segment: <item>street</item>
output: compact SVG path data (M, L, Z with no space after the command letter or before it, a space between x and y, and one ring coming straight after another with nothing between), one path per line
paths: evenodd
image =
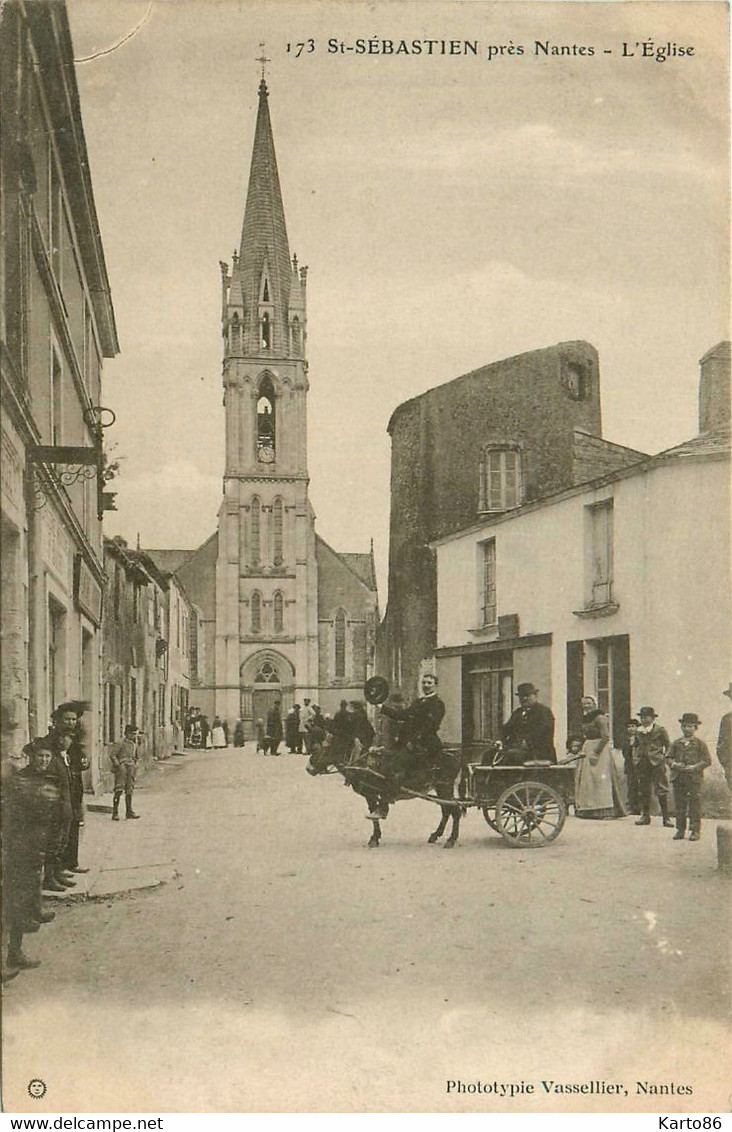
M24 942L43 965L16 978L5 993L4 1105L10 1112L176 1112L723 1111L729 1107L723 1064L729 1014L729 881L716 872L715 822L706 822L699 844L671 842L671 829L635 827L632 817L611 823L569 819L559 840L543 850L510 850L474 810L464 820L460 843L452 852L426 843L440 810L418 800L393 807L378 850L364 848L371 829L363 800L345 788L339 775L310 779L302 756L263 758L247 748L190 753L166 773L143 778L134 800L142 821L112 824L108 814L89 813L82 856L105 845L140 865L173 867L170 881L153 890L59 906L55 921ZM490 1092L447 1092L447 1081L532 1083L536 1091L507 1100ZM541 1082L605 1081L622 1085L619 1095L548 1094ZM691 1085L692 1095L637 1095L637 1083ZM46 1098L31 1101L26 1088L33 1077L46 1082Z

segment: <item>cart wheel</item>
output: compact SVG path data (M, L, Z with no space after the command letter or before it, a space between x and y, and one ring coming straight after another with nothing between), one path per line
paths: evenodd
M548 844L558 836L565 823L567 807L561 794L550 786L534 781L524 781L516 783L504 791L499 798L495 812L496 829L510 845L523 848L541 847Z
M483 807L482 812L485 820L492 830L498 833L501 833L496 820L496 816L491 807Z

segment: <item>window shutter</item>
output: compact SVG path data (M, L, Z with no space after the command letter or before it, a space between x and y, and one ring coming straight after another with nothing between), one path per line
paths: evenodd
M626 734L626 722L631 716L630 647L628 634L613 638L611 645L612 686L613 693L612 700L612 713L611 728L613 740L613 746L620 749Z
M581 701L584 691L584 641L568 641L567 646L566 660L567 692L567 726L569 734L576 734L580 731L582 715Z

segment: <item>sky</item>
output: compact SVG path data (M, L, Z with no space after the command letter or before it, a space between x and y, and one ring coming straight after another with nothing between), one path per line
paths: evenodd
M698 360L728 334L728 11L722 3L484 3L480 0L301 3L219 0L68 0L84 127L121 348L121 355L104 363L104 401L118 416L107 440L123 469L116 483L118 512L105 518L105 530L146 546L195 547L214 531L221 497L224 450L219 266L240 242L264 40L271 114L291 252L308 267L309 453L310 492L320 534L339 551L363 551L374 538L382 610L386 600L390 466L389 417L398 403L481 365L561 341L585 338L599 350L604 436L651 453L680 442L697 431ZM384 54L382 40L438 40L433 54ZM441 41L478 41L478 54L441 54ZM329 41L347 46L375 40L378 54L328 50ZM675 46L675 56L657 60L657 46Z

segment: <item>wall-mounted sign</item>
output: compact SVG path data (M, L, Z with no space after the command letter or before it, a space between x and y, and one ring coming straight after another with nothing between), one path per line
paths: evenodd
M102 612L102 590L86 563L81 555L76 555L74 565L74 598L77 608L87 615L98 628L101 624Z

